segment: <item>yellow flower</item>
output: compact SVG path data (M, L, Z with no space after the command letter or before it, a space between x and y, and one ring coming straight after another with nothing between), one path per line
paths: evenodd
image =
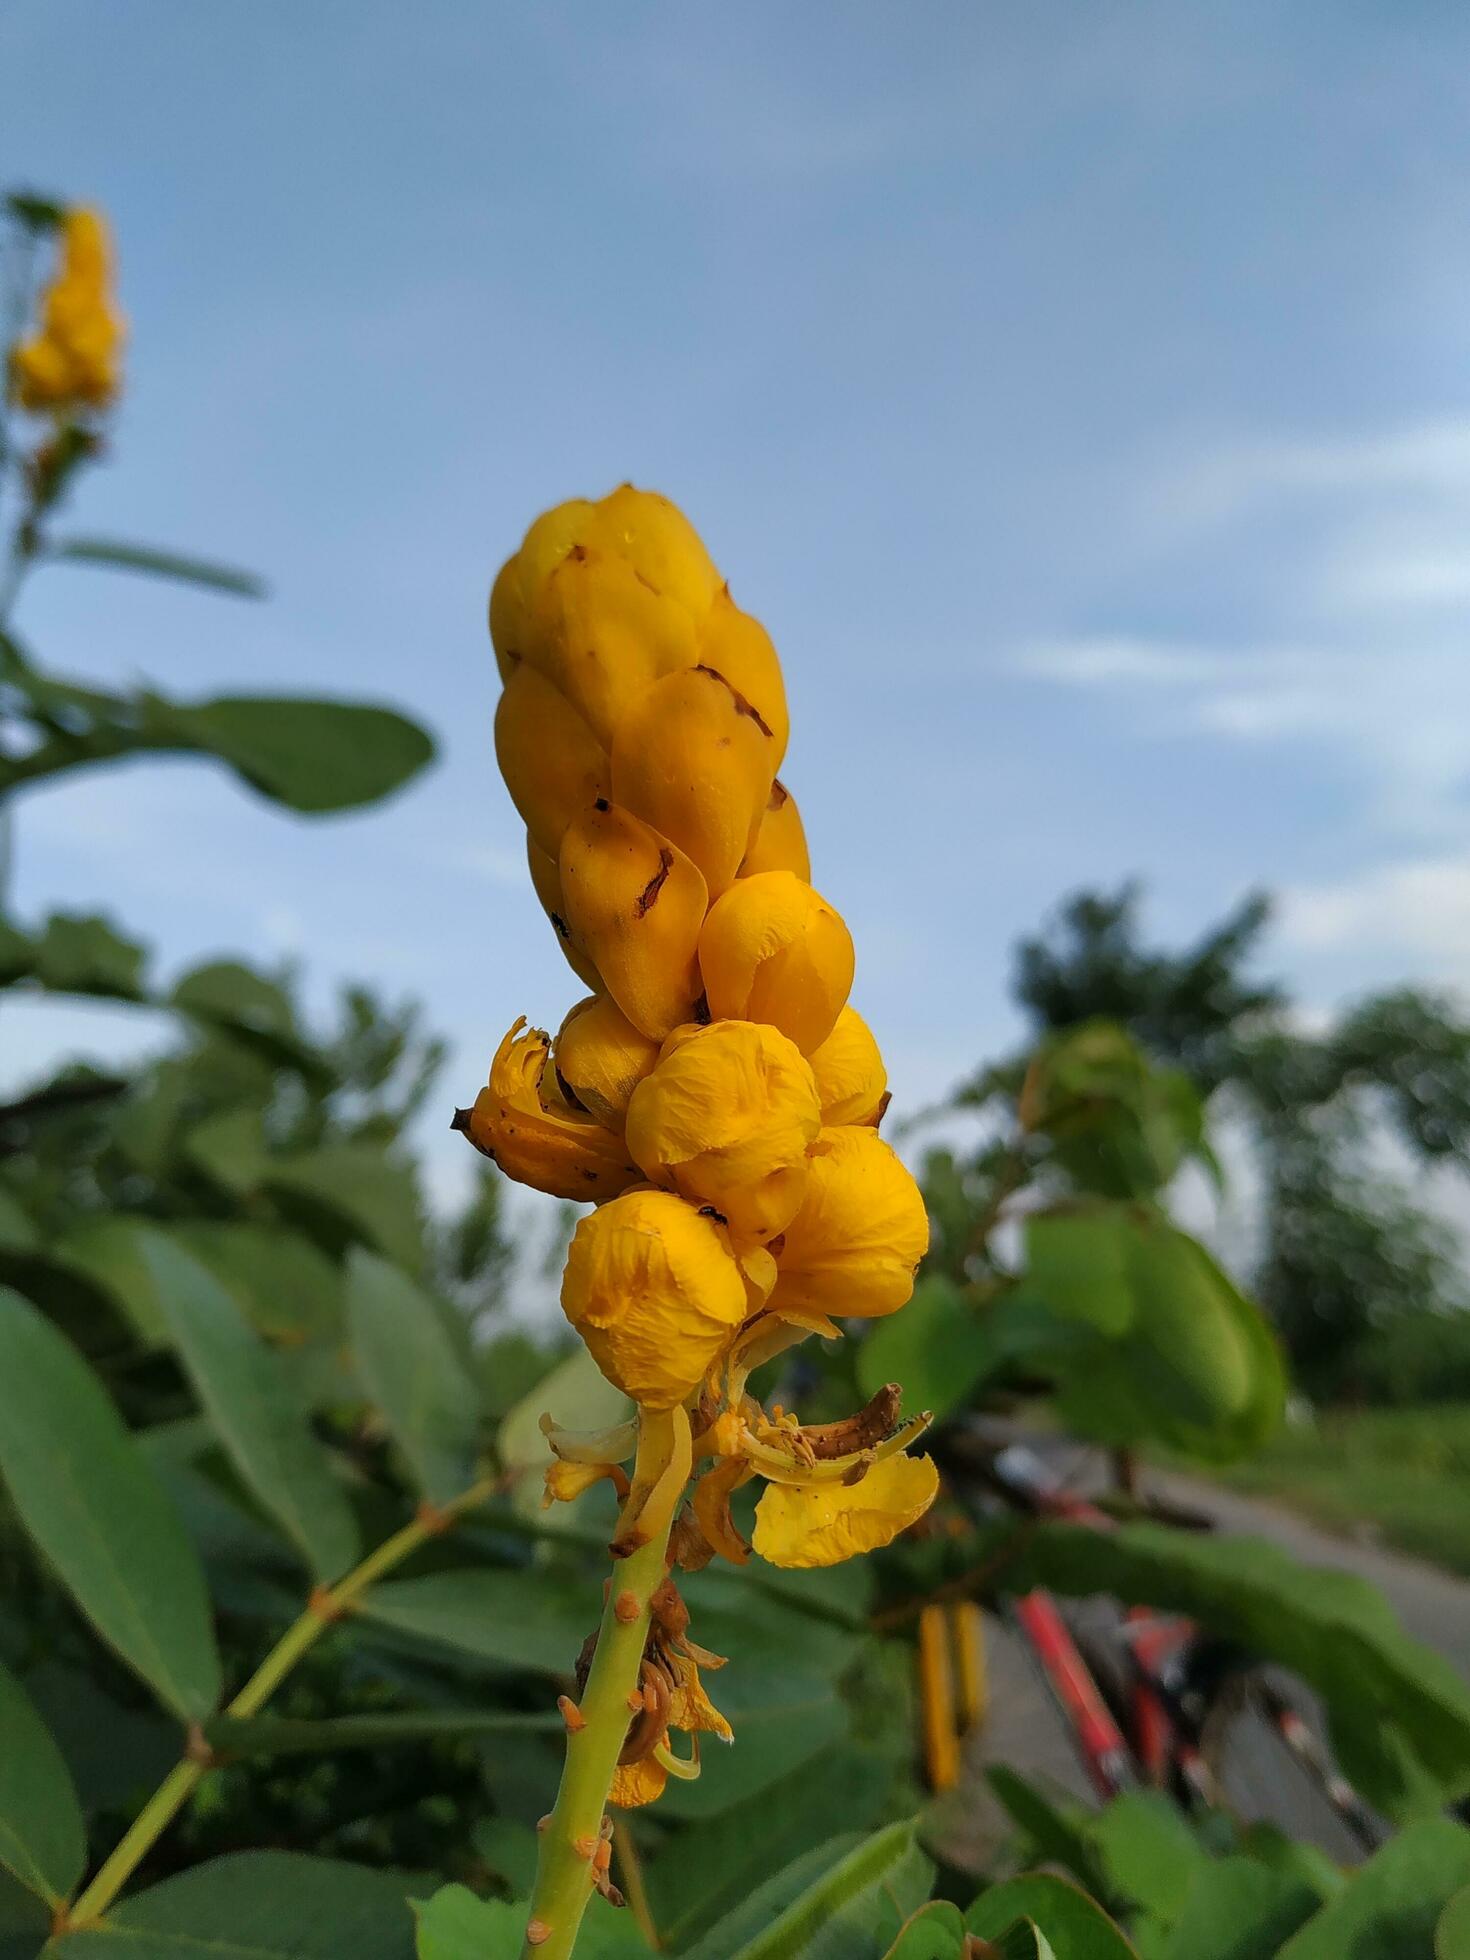
M851 988L854 968L853 940L839 914L809 886L789 871L776 870L738 879L711 907L698 941L699 961L712 1017L766 1022L790 1037L808 1055L830 1035Z
M111 247L105 222L97 211L80 208L68 211L62 225L60 265L56 277L43 296L39 331L32 339L17 346L11 354L11 388L15 399L23 409L64 411L78 407L103 408L117 393L123 325L111 299Z
M824 1128L811 1152L805 1198L777 1251L778 1277L769 1305L778 1314L874 1317L894 1312L910 1297L915 1269L928 1246L928 1221L922 1196L908 1169L870 1127Z
M746 1282L722 1225L671 1193L639 1188L617 1198L580 1222L571 1243L561 1291L562 1308L606 1377L637 1402L654 1411L675 1408L697 1388L748 1313Z
M678 845L701 870L712 897L731 884L757 833L773 780L777 754L769 727L723 676L701 666L665 676L648 687L622 717L611 752L612 796Z
M798 1211L805 1187L807 1153L820 1129L820 1112L811 1068L792 1042L772 1027L744 1021L717 1021L707 1026L679 1028L666 1040L655 1068L636 1088L627 1109L627 1149L653 1181L671 1184L693 1204L714 1206L738 1236L767 1240L784 1230Z
M596 989L601 985L600 976L586 950L568 925L558 862L540 848L528 832L527 839L527 862L534 891L556 934L558 944L567 963L586 986Z
M831 1034L809 1057L821 1105L822 1122L825 1127L874 1124L886 1099L887 1075L879 1048L865 1021L851 1006L844 1007Z
M491 1065L489 1081L469 1111L460 1111L457 1123L480 1151L497 1163L508 1176L554 1196L581 1201L600 1201L615 1196L639 1179L640 1173L628 1159L621 1137L566 1109L547 1109L540 1088L550 1052L549 1036L537 1029L521 1034L526 1022L523 1016L504 1037Z
M529 599L530 630L524 656L575 705L604 747L610 747L623 717L655 680L698 663L695 621L683 605L655 591L630 562L595 544L575 544Z
M631 1094L641 1080L649 1074L659 1055L659 1043L637 1030L608 996L599 994L576 1004L567 1015L553 1045L557 1071L566 1089L596 1121L613 1130L622 1130Z
M804 829L795 796L777 779L773 784L754 842L740 868L741 878L776 870L789 871L804 882L810 883L811 863Z
M930 1458L896 1455L874 1465L855 1484L770 1484L757 1504L753 1542L755 1551L769 1562L782 1567L824 1567L888 1544L927 1511L938 1490L938 1473Z
M584 720L558 690L531 666L522 663L509 675L497 707L494 734L497 759L509 793L533 840L545 852L555 858L570 820L607 792L610 775L608 758Z
M567 827L558 862L566 922L574 940L588 952L606 989L631 1023L645 1035L660 1040L691 1018L700 989L697 949L708 900L704 877L683 851L634 814L601 799Z
M772 770L779 768L785 755L789 736L789 718L783 677L777 652L763 625L732 602L727 588L719 593L701 624L699 638L699 664L719 674L759 718L772 743Z
M627 560L652 589L679 602L696 618L712 604L724 584L695 528L671 500L657 493L641 490L625 482L595 505L595 537Z

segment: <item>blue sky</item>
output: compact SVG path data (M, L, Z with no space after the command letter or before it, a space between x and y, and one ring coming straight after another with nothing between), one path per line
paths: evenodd
M818 884L847 915L859 945L857 1000L885 1042L900 1107L928 1100L1015 1032L1005 989L1011 943L1071 887L1141 875L1160 935L1190 934L1258 882L1283 894L1270 957L1313 1008L1399 978L1470 984L1470 15L1450 5L841 5L429 4L12 0L0 17L0 175L110 211L132 337L114 457L77 499L74 526L235 558L271 578L272 602L258 608L86 570L48 572L25 595L17 625L58 665L177 690L350 690L406 704L440 733L436 773L374 814L304 825L272 813L205 766L145 766L31 794L19 816L16 905L105 906L158 943L165 972L209 951L302 960L317 991L355 974L421 997L457 1047L446 1099L470 1095L501 1031L521 1011L553 1026L578 992L533 902L490 745L495 680L482 613L491 575L539 508L631 478L679 500L785 657L795 725L786 773L806 812ZM59 1048L125 1046L136 1023L38 1006L9 1017L7 1074L29 1073ZM437 1114L426 1138L444 1191L463 1165Z

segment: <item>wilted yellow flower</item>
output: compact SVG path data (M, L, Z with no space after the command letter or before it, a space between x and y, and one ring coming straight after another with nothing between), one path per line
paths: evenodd
M648 687L623 715L611 751L612 797L678 845L700 869L712 897L730 885L755 838L770 791L776 765L775 746L767 725L723 676L701 666L665 676Z
M850 990L855 969L852 939L842 918L813 888L788 871L769 871L738 879L711 907L698 941L699 961L712 1016L764 1022L777 1027L808 1055L830 1035Z
M652 1754L630 1764L619 1764L615 1769L607 1801L613 1807L626 1809L645 1806L661 1796L667 1784L668 1772Z
M570 820L607 793L610 779L609 759L582 718L559 691L532 667L523 662L509 675L497 706L494 728L496 756L509 793L530 834L541 850L555 858Z
M741 878L776 870L789 871L804 882L810 883L811 863L804 829L795 796L777 779L773 784L755 839L740 868Z
M825 1128L875 1123L885 1099L887 1087L886 1071L879 1048L868 1026L854 1008L844 1007L831 1034L809 1057L821 1105L822 1121Z
M561 1291L562 1308L608 1380L646 1408L665 1411L684 1401L702 1381L747 1313L746 1282L723 1227L672 1193L637 1188L581 1220L572 1239Z
M609 1129L622 1130L632 1091L656 1064L660 1044L634 1027L609 996L600 993L575 1005L567 1014L553 1045L557 1071L567 1090L595 1119Z
M111 246L105 221L97 211L81 208L68 211L61 227L60 269L42 299L39 332L12 350L10 380L14 399L26 410L61 410L105 407L117 392L123 324L111 297Z
M915 1269L927 1248L929 1232L924 1200L911 1174L889 1146L869 1127L824 1128L810 1154L805 1197L777 1252L778 1278L769 1303L773 1312L842 1317L877 1317L893 1312L911 1296Z
M558 863L566 922L574 939L591 957L606 989L632 1024L647 1036L661 1040L674 1028L691 1019L700 988L697 951L708 900L703 875L683 851L634 814L601 799L568 826Z
M896 1455L874 1465L855 1484L768 1485L757 1506L753 1542L755 1551L773 1565L802 1568L828 1566L883 1546L916 1521L929 1508L938 1490L938 1473L930 1458Z
M526 1031L523 1016L504 1037L491 1065L489 1080L470 1110L459 1112L458 1124L482 1153L494 1160L509 1177L555 1196L580 1201L608 1199L637 1182L641 1174L629 1159L621 1137L566 1109L547 1109L540 1088L550 1052L549 1036L538 1030Z
M807 1153L820 1129L820 1113L812 1069L792 1042L772 1026L728 1020L676 1030L664 1044L656 1068L636 1087L627 1110L626 1135L629 1152L655 1182L670 1183L693 1203L714 1206L737 1235L767 1240L785 1229L797 1212L805 1189Z

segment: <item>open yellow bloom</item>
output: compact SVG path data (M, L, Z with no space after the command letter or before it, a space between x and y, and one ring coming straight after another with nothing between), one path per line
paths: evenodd
M747 1283L724 1227L674 1194L639 1188L625 1193L580 1222L572 1239L561 1291L562 1308L607 1379L649 1410L668 1410L683 1402L701 1383L748 1312Z
M627 1109L626 1134L629 1152L654 1182L671 1184L692 1203L714 1206L737 1235L767 1240L784 1230L799 1209L805 1188L807 1154L820 1129L820 1112L811 1068L794 1044L773 1027L742 1021L721 1021L678 1029L666 1040L655 1068L636 1088Z
M854 970L853 941L842 918L818 893L791 872L777 870L740 878L713 904L700 934L697 951L712 1016L769 1023L791 1038L808 1055L829 1037L850 991Z
M478 1149L512 1178L555 1196L578 1201L599 1201L614 1197L642 1175L628 1158L622 1138L566 1108L548 1108L540 1088L550 1052L549 1036L538 1030L526 1031L523 1016L504 1037L491 1065L489 1080L470 1110L460 1112L456 1122Z
M875 1317L894 1312L910 1297L916 1267L928 1247L929 1229L923 1198L909 1170L871 1127L824 1128L811 1151L805 1197L777 1252L778 1278L769 1303L773 1312L808 1316Z
M112 302L111 246L105 221L95 210L80 208L69 211L62 224L60 267L43 298L38 333L12 350L10 382L15 401L26 410L65 410L104 407L118 392L123 323Z
M886 1071L878 1045L864 1019L849 1005L843 1009L831 1034L809 1057L820 1100L823 1126L831 1127L876 1123L886 1098L887 1082Z
M773 1565L802 1568L827 1566L883 1546L916 1521L929 1507L938 1491L938 1471L930 1458L896 1455L874 1465L855 1484L770 1484L757 1505L753 1543L755 1551Z
M630 1098L640 1081L650 1073L659 1055L659 1043L637 1030L607 995L596 995L575 1005L566 1017L552 1047L557 1071L568 1092L600 1123L612 1130L622 1130Z

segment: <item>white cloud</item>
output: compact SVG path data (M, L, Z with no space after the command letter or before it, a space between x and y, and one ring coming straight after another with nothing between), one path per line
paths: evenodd
M1314 952L1391 946L1423 962L1437 980L1470 985L1470 849L1461 852L1382 863L1341 881L1289 888L1280 897L1277 919L1287 942Z
M1228 656L1200 649L1126 636L1101 636L1077 639L1036 642L1019 649L1012 661L1017 670L1032 676L1078 686L1177 686L1211 679L1229 668Z
M1244 509L1281 496L1342 497L1470 497L1470 417L1455 414L1384 433L1312 440L1268 440L1232 445L1180 472L1172 472L1159 490L1162 504L1201 523L1220 522Z

